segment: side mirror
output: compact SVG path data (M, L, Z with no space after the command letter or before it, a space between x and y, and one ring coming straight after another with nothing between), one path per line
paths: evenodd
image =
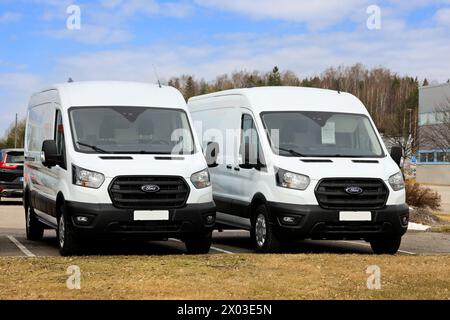
M393 146L391 149L391 154L390 152L391 157L398 166L400 167L402 156L403 158L403 151L401 147L399 146Z
M57 150L56 142L53 140L45 140L43 143L42 150L43 156L41 160L44 166L49 168L53 167L62 163L62 156L58 155Z
M218 166L217 159L220 151L219 144L215 142L208 142L205 153L205 157L209 168L217 167Z

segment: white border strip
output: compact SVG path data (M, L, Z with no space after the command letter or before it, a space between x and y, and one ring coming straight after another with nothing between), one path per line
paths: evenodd
M28 257L35 257L35 255L30 251L14 237L8 235L7 238L12 242Z

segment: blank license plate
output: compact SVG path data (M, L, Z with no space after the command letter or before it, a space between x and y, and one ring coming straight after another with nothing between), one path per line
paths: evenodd
M339 220L342 221L371 221L372 219L372 215L370 211L341 211L339 214Z
M134 221L165 221L169 220L169 211L165 210L153 210L151 211L134 211Z

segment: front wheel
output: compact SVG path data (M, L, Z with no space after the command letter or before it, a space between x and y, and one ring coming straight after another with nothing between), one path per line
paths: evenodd
M80 253L81 249L80 241L74 232L73 233L72 227L69 222L69 219L66 214L64 208L62 208L60 217L58 223L58 227L57 231L59 250L61 256L70 256L75 255Z
M206 254L209 252L212 242L212 232L209 232L205 234L189 236L189 237L185 239L185 245L187 250L189 254Z
M396 236L398 237L392 237L382 238L374 240L371 240L370 243L372 249L375 254L388 254L393 255L397 253L400 247L401 241L401 237Z
M41 222L39 222L37 218L33 208L30 203L30 205L25 209L26 229L26 236L28 240L29 240L35 241L42 240L44 232L45 227L44 226Z
M254 244L255 250L260 253L267 253L276 252L280 246L280 242L274 233L272 225L270 224L269 215L269 211L265 205L261 205L256 208L255 214L255 218L252 224L251 236Z

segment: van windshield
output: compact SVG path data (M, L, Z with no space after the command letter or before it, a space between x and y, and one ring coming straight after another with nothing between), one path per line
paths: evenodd
M72 133L75 147L78 151L86 153L112 153L135 154L193 154L195 150L191 129L185 110L143 107L112 107L74 107L69 110Z
M305 111L303 112L266 112L261 114L262 120L269 137L273 151L283 156L304 157L358 157L362 158L379 157L383 157L384 153L373 127L368 117L358 114L353 114L326 112L313 112Z

